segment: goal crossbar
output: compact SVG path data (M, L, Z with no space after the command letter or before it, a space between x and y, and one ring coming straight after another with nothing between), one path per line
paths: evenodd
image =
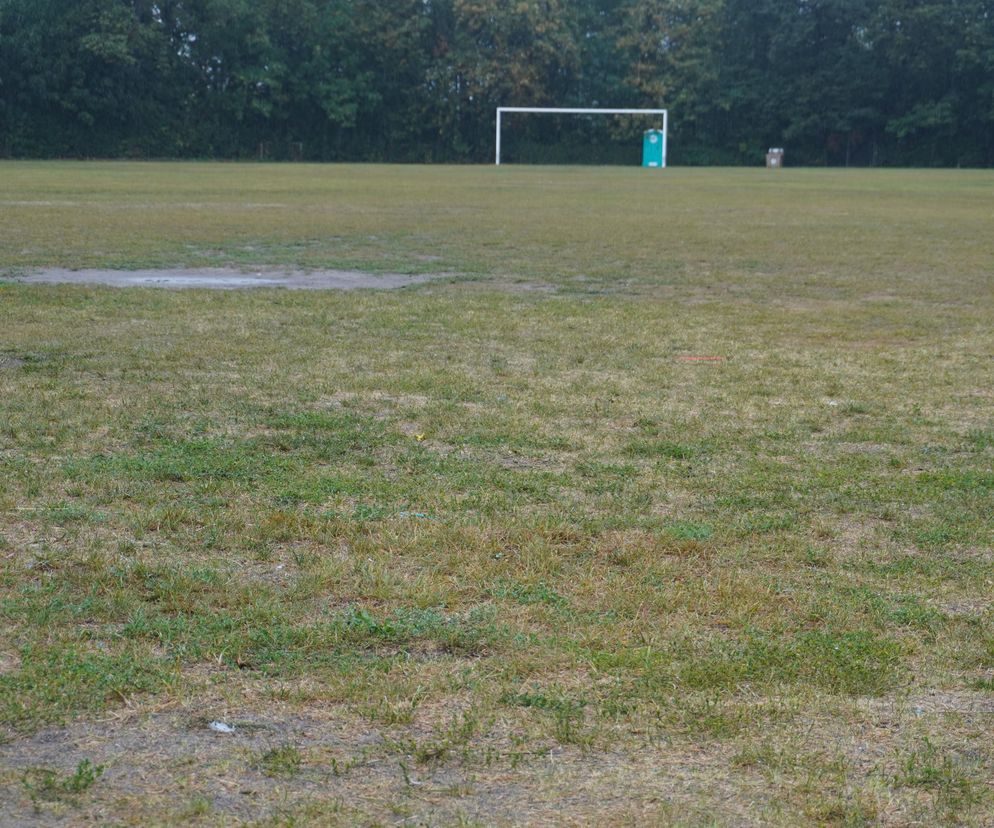
M502 114L507 113L567 114L588 115L663 115L663 166L666 166L666 142L668 134L668 109L594 108L527 107L498 107L496 114L496 147L495 164L499 166L501 162L501 138Z

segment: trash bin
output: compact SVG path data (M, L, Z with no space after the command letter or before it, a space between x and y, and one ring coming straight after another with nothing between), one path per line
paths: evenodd
M766 167L772 169L779 169L783 167L784 152L784 148L770 148L767 153L766 158Z
M652 129L645 131L643 138L643 155L642 166L647 167L660 168L665 167L666 161L666 139L664 131L659 129Z

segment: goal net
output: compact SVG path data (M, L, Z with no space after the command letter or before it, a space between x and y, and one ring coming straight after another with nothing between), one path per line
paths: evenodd
M496 114L495 163L498 167L502 162L502 145L505 119L508 114L546 115L563 116L649 116L645 122L645 127L656 126L661 133L662 147L661 166L665 167L667 162L668 110L664 109L593 108L537 107L497 107Z

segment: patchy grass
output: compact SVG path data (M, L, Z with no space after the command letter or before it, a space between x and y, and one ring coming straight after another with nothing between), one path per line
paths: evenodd
M44 803L67 802L73 805L77 804L77 797L91 788L101 776L106 768L102 765L93 765L88 759L81 760L73 773L64 776L55 771L45 768L29 768L22 777L22 786L32 801L35 811L40 813Z
M781 171L508 169L2 163L0 276L35 266L265 265L454 273L453 279L395 293L185 292L0 284L0 820L318 824L879 824L990 824L994 661L990 568L994 544L994 300L990 173ZM212 719L233 722L232 735L209 731Z

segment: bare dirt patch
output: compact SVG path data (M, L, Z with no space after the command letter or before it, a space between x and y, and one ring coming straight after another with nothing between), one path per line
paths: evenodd
M900 698L862 699L859 705L869 712L880 715L911 715L916 717L931 714L939 714L952 713L964 715L994 715L994 700L989 693L958 689L954 690L933 690L927 693Z
M428 396L415 394L394 394L381 391L368 391L366 392L339 392L323 398L319 402L318 409L335 409L355 407L365 411L378 419L385 419L398 410L403 408L422 409L428 405L431 400Z
M96 269L76 270L49 267L15 279L22 284L61 284L94 285L117 287L153 287L175 289L214 289L231 290L257 288L279 288L308 290L398 289L446 277L438 275L374 274L360 271L338 270L298 271L271 269L249 272L226 268L170 269L153 269L128 271Z
M21 665L21 658L17 653L0 651L0 676L12 674L19 670Z
M763 798L751 780L732 778L725 753L692 748L611 752L595 757L577 748L556 746L512 765L460 760L422 762L404 752L403 730L387 735L337 708L321 714L301 715L278 709L270 716L219 710L136 713L44 731L0 746L0 801L0 821L5 825L101 824L109 808L127 803L131 825L150 819L183 822L195 814L229 823L271 817L295 810L313 815L312 824L331 824L331 813L357 823L396 824L450 824L464 820L492 825L644 824L672 809L692 809L702 801L714 803L715 817L725 824L756 824L755 816L735 802L734 794L745 787L752 803ZM56 801L32 800L30 789L21 781L38 769L48 769L65 779L85 760L102 770L91 790ZM233 732L214 732L208 724L216 719L228 724ZM293 764L279 765L280 755L294 756ZM197 812L184 811L184 804L199 803Z
M949 616L956 618L966 618L983 616L994 608L994 602L989 598L965 598L959 600L939 601L933 602L937 609Z

